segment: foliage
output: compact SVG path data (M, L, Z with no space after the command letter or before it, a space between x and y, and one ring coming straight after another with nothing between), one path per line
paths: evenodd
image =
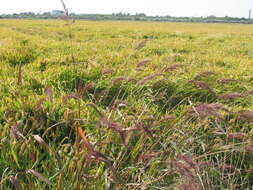
M214 23L235 23L248 24L252 24L252 19L248 19L244 17L240 18L236 17L231 17L227 16L223 17L217 17L213 15L212 15L205 17L182 17L168 16L170 15L164 16L149 16L143 13L138 13L134 14L126 13L118 12L120 13L106 14L80 14L70 13L69 16L70 16L74 19L89 20L109 20L142 21L148 21L169 22L193 22ZM65 13L53 14L51 12L47 12L36 14L32 12L24 12L24 13L4 15L0 15L0 19L12 18L17 19L15 18L32 19L55 19L62 16Z

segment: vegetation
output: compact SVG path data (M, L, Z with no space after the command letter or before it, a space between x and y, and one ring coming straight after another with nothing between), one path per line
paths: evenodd
M0 189L8 190L15 189L56 189L60 190L77 189L208 189L250 189L253 181L253 146L252 142L253 104L253 90L252 83L253 77L252 36L253 26L247 25L137 22L97 22L85 21L67 22L60 20L0 20L0 100Z
M226 17L216 17L215 15L211 15L206 17L182 17L168 16L170 15L164 16L149 16L143 13L129 14L131 13L125 13L119 12L121 13L105 14L79 14L71 13L70 15L73 19L88 20L107 20L138 21L148 21L169 22L190 22L217 23L235 23L248 24L252 24L252 19L243 17L241 18L225 16ZM23 12L25 13L14 14L0 15L0 20L1 18L6 19L11 19L9 18L16 19L56 19L62 16L63 15L52 14L51 12L47 12L36 14L32 12Z

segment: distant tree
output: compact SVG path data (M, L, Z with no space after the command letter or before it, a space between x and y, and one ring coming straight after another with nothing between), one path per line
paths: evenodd
M43 12L43 14L41 15L45 16L49 16L50 14L50 12Z
M143 17L146 17L146 14L144 13L136 13L135 17L136 16Z
M211 15L207 16L207 18L216 18L216 16L214 15Z
M20 15L29 16L34 16L36 14L32 12L21 12Z

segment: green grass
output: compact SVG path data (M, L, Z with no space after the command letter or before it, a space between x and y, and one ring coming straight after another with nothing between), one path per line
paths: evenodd
M37 21L27 20L0 20L0 39L0 189L8 190L15 189L136 189L250 189L252 185L253 152L252 139L252 128L253 116L252 112L240 112L253 109L252 98L253 62L252 25L206 24L129 22L98 22L78 21L71 26L71 37L65 22L58 20ZM152 60L137 69L138 63L146 59ZM142 48L136 48L140 43L144 44ZM229 82L223 79L236 79Z

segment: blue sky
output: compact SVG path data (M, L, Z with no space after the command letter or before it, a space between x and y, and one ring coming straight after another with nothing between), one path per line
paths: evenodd
M149 15L160 15L183 16L207 16L211 15L222 16L248 17L248 10L251 9L253 10L253 0L65 0L65 1L71 12L82 13L111 13L116 12L133 13L145 13ZM60 0L9 0L5 1L1 0L3 1L0 7L0 14L11 13L16 13L28 11L32 11L37 12L42 11L48 11L54 9L61 9Z

